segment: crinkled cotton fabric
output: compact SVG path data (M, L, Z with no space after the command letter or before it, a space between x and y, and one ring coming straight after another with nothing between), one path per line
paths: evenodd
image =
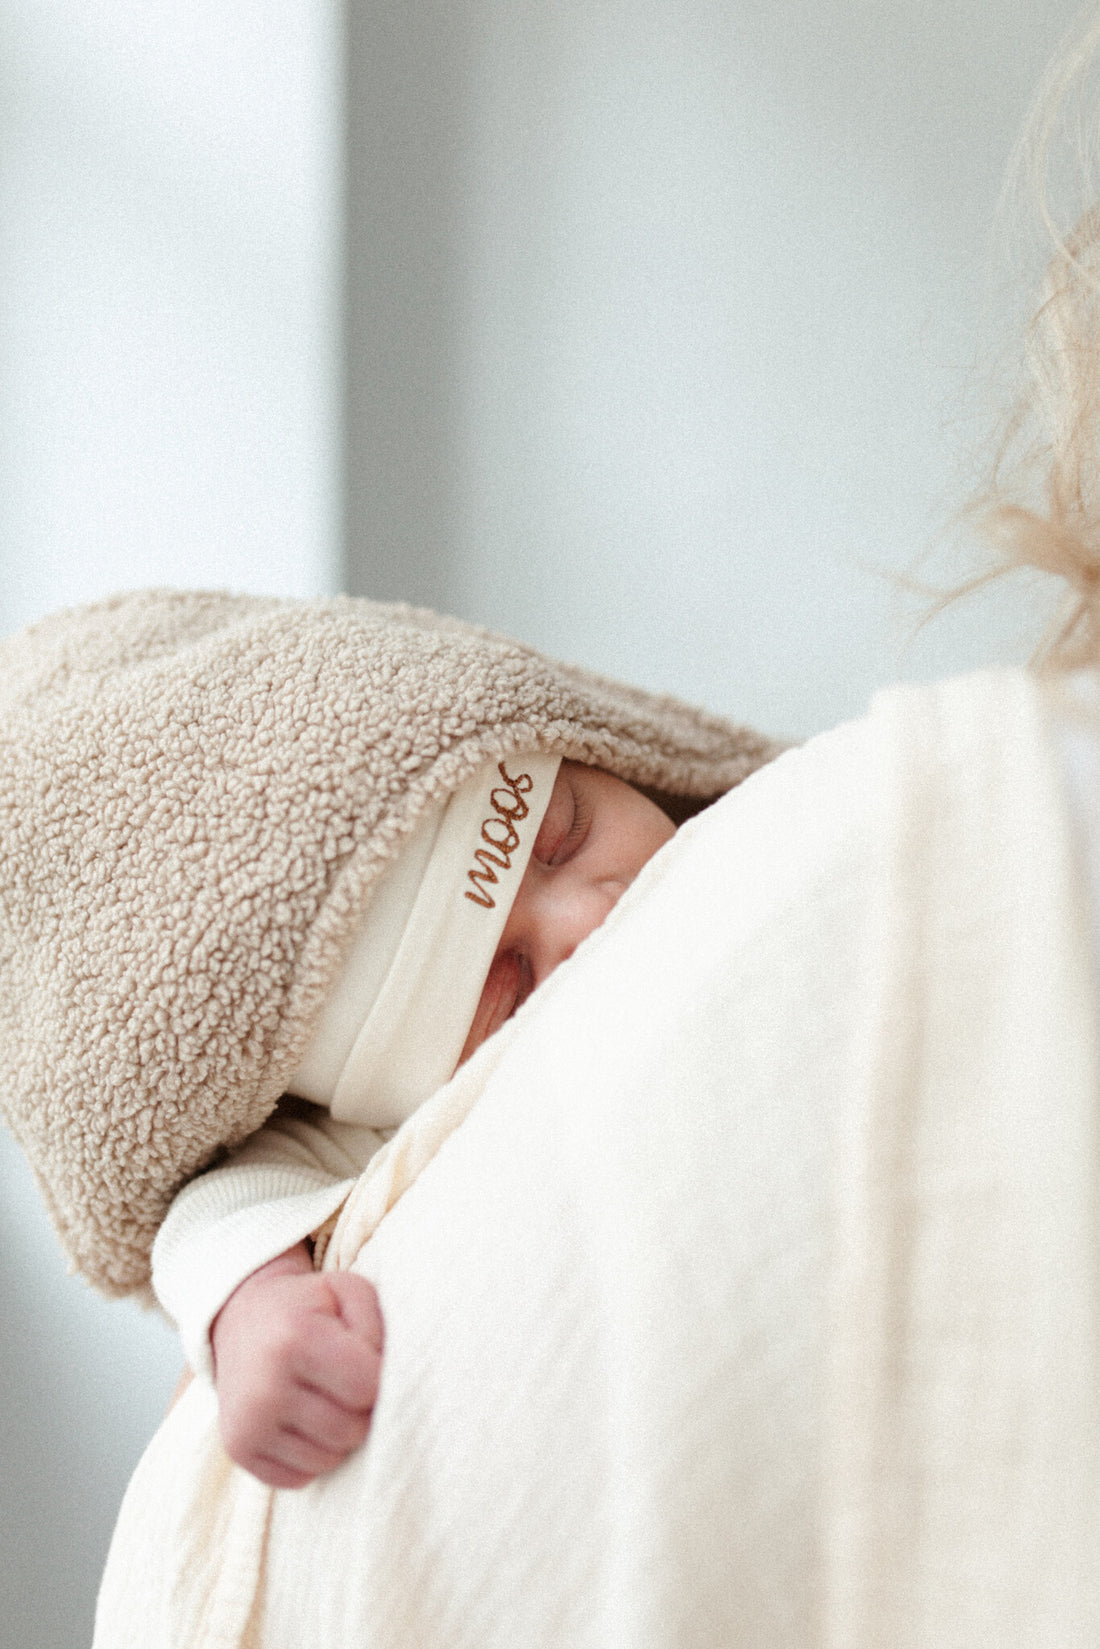
M95 1649L658 1649L1092 1649L1100 1638L1100 1210L1096 1190L1100 1057L1086 886L1046 691L1011 671L882 695L868 716L786 755L689 824L652 860L604 925L373 1159L345 1205L324 1260L375 1282L387 1325L382 1383L367 1445L303 1491L268 1491L225 1459L212 1391L196 1382L149 1447L122 1509L101 1593Z

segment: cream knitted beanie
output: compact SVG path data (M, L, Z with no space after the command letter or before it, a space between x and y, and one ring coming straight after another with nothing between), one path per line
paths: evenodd
M434 805L372 887L365 917L327 994L303 1060L287 1082L289 1092L327 1107L337 1119L381 1130L398 1126L453 1074L465 1044L483 987L552 793L561 757L538 754L513 757L510 766L490 761L443 802Z
M107 1293L129 1293L147 1285L152 1238L177 1187L264 1123L300 1062L378 876L423 817L487 762L533 751L577 759L669 796L712 800L778 752L778 746L711 716L545 659L530 649L426 612L347 598L303 602L211 593L146 591L60 614L0 644L0 1102L23 1146L74 1267Z

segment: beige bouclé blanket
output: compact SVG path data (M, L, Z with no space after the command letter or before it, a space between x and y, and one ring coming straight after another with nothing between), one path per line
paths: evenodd
M124 1502L101 1596L95 1649L634 1649L1087 1649L1100 1642L1100 1234L1097 1203L1098 1016L1083 887L1048 728L1045 689L1009 672L883 695L867 717L788 754L679 831L596 935L393 1141L348 1203L327 1262L353 1265L378 1284L388 1332L380 1400L366 1447L307 1491L268 1493L223 1460L210 1393L195 1386L155 1437Z
M547 659L530 648L429 612L349 598L298 601L198 591L150 590L58 614L0 643L0 1110L23 1146L72 1265L107 1293L142 1291L148 1280L150 1244L179 1185L265 1122L299 1061L376 878L434 800L449 794L488 759L536 749L575 758L678 798L713 799L775 753L775 746L714 716Z

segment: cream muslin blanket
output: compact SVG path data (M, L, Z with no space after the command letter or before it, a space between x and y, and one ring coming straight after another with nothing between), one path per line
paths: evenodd
M126 1495L102 1590L95 1649L770 1649L1094 1649L1100 1637L1100 1250L1097 1209L1097 1011L1085 893L1048 726L1049 692L1019 673L996 673L882 695L868 716L787 754L679 831L601 930L377 1157L341 1217L325 1263L352 1264L378 1284L388 1332L381 1394L366 1448L306 1491L270 1493L229 1465L217 1448L213 1396L195 1385L156 1436Z

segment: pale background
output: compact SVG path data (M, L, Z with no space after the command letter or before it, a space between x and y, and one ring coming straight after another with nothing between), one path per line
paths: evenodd
M307 0L0 0L0 631L123 585L212 583L295 594L347 589L445 606L592 666L703 702L772 730L805 735L859 710L878 683L1025 655L1033 627L1019 600L954 615L905 646L913 615L883 573L912 569L956 504L991 406L990 365L1020 319L992 232L1003 167L1038 73L1077 7L1056 0L659 0L396 0L377 5ZM88 1643L95 1586L122 1486L174 1383L178 1358L168 1329L67 1279L16 1152L4 1136L0 1160L0 1640L23 1649L74 1649Z

